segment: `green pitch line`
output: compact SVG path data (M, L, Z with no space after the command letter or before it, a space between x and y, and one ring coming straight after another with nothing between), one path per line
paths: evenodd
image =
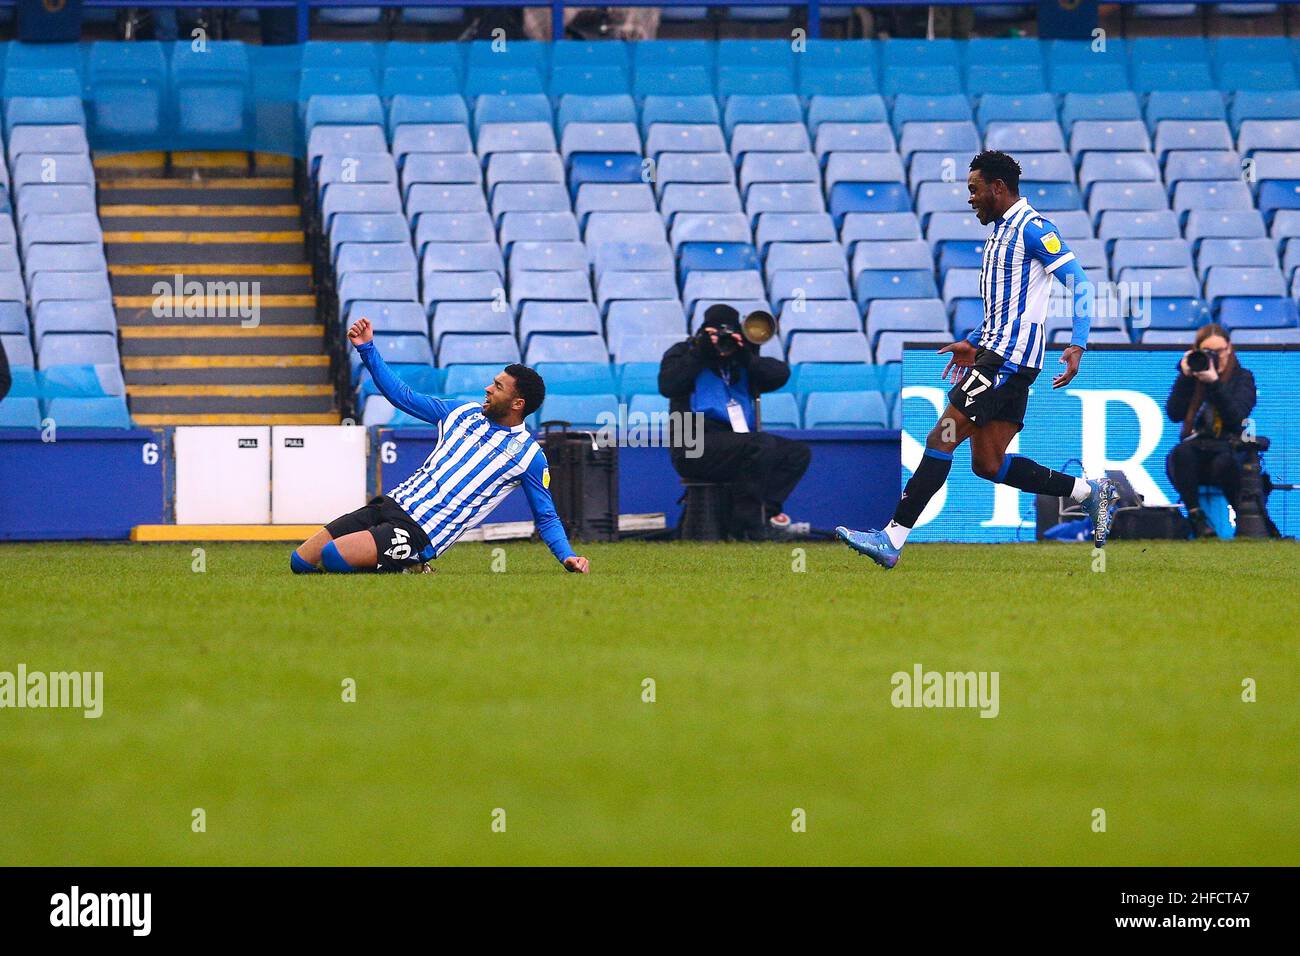
M103 717L86 720L78 710L0 709L0 864L674 863L769 864L1294 864L1299 853L1295 602L1300 552L1293 543L1112 544L1105 573L1093 573L1090 549L1080 546L910 546L898 570L885 574L836 544L805 547L802 558L788 546L591 545L592 575L566 576L540 544L458 545L429 576L292 577L284 545L110 545L0 545L0 671L103 671ZM999 672L998 716L984 719L975 708L894 708L892 675L923 671ZM806 811L807 832L791 832L795 808ZM204 810L207 832L191 832L194 809ZM356 681L356 702L342 701L344 680ZM505 810L506 832L492 832L495 809ZM1241 700L1246 678L1255 681L1256 702ZM1105 811L1106 833L1092 831L1096 808ZM643 702L645 678L655 680L655 703Z

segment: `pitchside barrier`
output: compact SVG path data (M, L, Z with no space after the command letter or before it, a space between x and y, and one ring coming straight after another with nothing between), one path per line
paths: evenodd
M1120 470L1149 505L1168 505L1179 500L1165 472L1165 458L1178 440L1181 423L1171 421L1165 411L1165 402L1177 374L1176 366L1187 346L1097 345L1088 350L1076 379L1063 389L1053 390L1051 380L1060 370L1060 348L1048 349L1044 368L1032 389L1024 430L1013 441L1008 451L1026 455L1051 468L1095 476L1111 470ZM1007 486L993 484L972 474L968 444L957 450L947 485L933 498L909 540L988 542L1032 540L1035 532L1034 497ZM1266 472L1277 482L1300 481L1300 405L1296 383L1300 376L1300 348L1289 346L1235 346L1240 362L1256 376L1258 401L1247 425L1272 443L1263 459ZM905 482L920 461L927 436L947 402L948 384L940 378L948 356L937 355L932 345L904 348L902 378L901 480ZM1284 536L1300 534L1300 492L1277 491L1269 499L1269 511Z
M436 429L337 426L185 426L166 429L0 429L0 540L126 539L136 526L265 526L268 537L285 537L359 507L369 497L392 487L422 464L437 442ZM809 442L813 452L810 470L786 506L791 514L818 527L880 524L892 513L899 469L899 432L888 430L834 430L776 432ZM621 514L664 514L669 525L677 524L682 487L665 448L623 443L619 451L619 509ZM532 520L524 496L519 492L492 513L492 524Z

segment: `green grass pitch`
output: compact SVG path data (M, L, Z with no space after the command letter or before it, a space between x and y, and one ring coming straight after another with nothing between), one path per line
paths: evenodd
M591 576L565 575L540 544L504 544L506 572L495 573L490 545L456 546L429 576L293 577L284 545L207 545L200 574L190 545L0 545L0 670L103 670L105 714L96 721L69 710L0 710L0 864L1204 864L1294 864L1299 854L1296 661L1300 550L1294 543L1114 543L1099 573L1086 545L912 546L897 570L886 574L837 544L806 546L804 571L790 545L590 545ZM971 709L908 709L891 706L891 675L920 663L926 670L999 672L1000 715L987 720ZM806 811L806 833L791 829L795 807ZM205 811L206 832L192 832L193 809ZM1242 701L1244 679L1255 680L1257 701ZM643 702L643 679L655 680L655 702ZM356 681L356 702L342 701L346 678ZM1105 810L1105 832L1093 832L1094 808ZM492 830L495 809L505 810L505 833Z

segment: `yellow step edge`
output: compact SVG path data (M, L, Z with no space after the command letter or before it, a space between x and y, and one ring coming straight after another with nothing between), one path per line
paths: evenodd
M145 217L168 218L189 217L204 218L283 217L299 216L301 211L299 206L291 204L269 205L161 205L111 204L98 207L101 219L109 219L117 217Z
M292 157L284 154L263 152L256 152L254 155L255 162L260 165L271 166L280 166L291 168L293 161Z
M96 155L93 159L93 166L97 169L130 169L164 167L166 163L166 154L159 151L148 151L132 153L119 153L107 155Z
M337 412L318 413L247 413L133 414L132 419L138 425L148 427L171 425L305 425L312 424L339 425L340 418Z
M232 168L247 167L249 157L247 152L239 151L176 151L171 154L173 167L192 168Z
M153 177L110 179L98 184L100 191L143 189L173 189L196 190L241 189L260 190L281 189L292 189L294 185L292 177L251 177L216 177L208 179Z
M176 385L136 385L126 386L127 394L133 397L151 398L156 397L224 397L247 398L278 397L315 397L332 395L334 390L331 385L271 384L227 385L212 384Z
M292 354L288 355L175 355L153 356L123 356L123 368L129 371L149 371L230 368L281 368L328 367L330 363L329 355Z
M284 231L242 231L220 232L198 231L104 231L103 240L106 244L147 244L152 243L189 244L301 244L304 239L303 231L298 230Z
M138 542L179 542L202 541L237 542L281 541L302 542L320 530L321 525L143 525L135 526L131 532L131 540Z
M307 276L312 274L312 266L307 263L268 264L234 263L177 263L173 264L142 265L109 264L109 271L112 275L127 276L152 275L166 275L170 277L176 274L191 275L259 275L282 276Z
M311 308L316 306L316 296L309 294L265 294L254 297L233 295L226 296L206 296L203 300L203 308L238 308L244 305L268 308ZM160 306L169 306L173 312L183 312L187 305L195 301L188 296L121 295L113 297L116 308L152 308L156 303Z
M192 339L251 337L262 338L318 338L323 336L325 327L321 324L285 324L245 327L232 323L220 325L190 325L120 326L119 331L123 339L187 338Z

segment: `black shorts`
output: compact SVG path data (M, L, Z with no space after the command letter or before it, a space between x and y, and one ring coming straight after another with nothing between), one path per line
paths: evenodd
M974 366L966 370L960 381L949 390L948 397L951 404L966 415L978 426L993 421L1010 421L1023 428L1030 387L1038 375L1039 369L1021 367L1007 361L995 352L982 347L977 350Z
M408 566L422 563L432 558L433 548L423 528L390 497L381 495L374 498L365 506L349 514L340 517L324 526L333 539L359 531L369 531L374 538L379 558L377 571L398 571Z

